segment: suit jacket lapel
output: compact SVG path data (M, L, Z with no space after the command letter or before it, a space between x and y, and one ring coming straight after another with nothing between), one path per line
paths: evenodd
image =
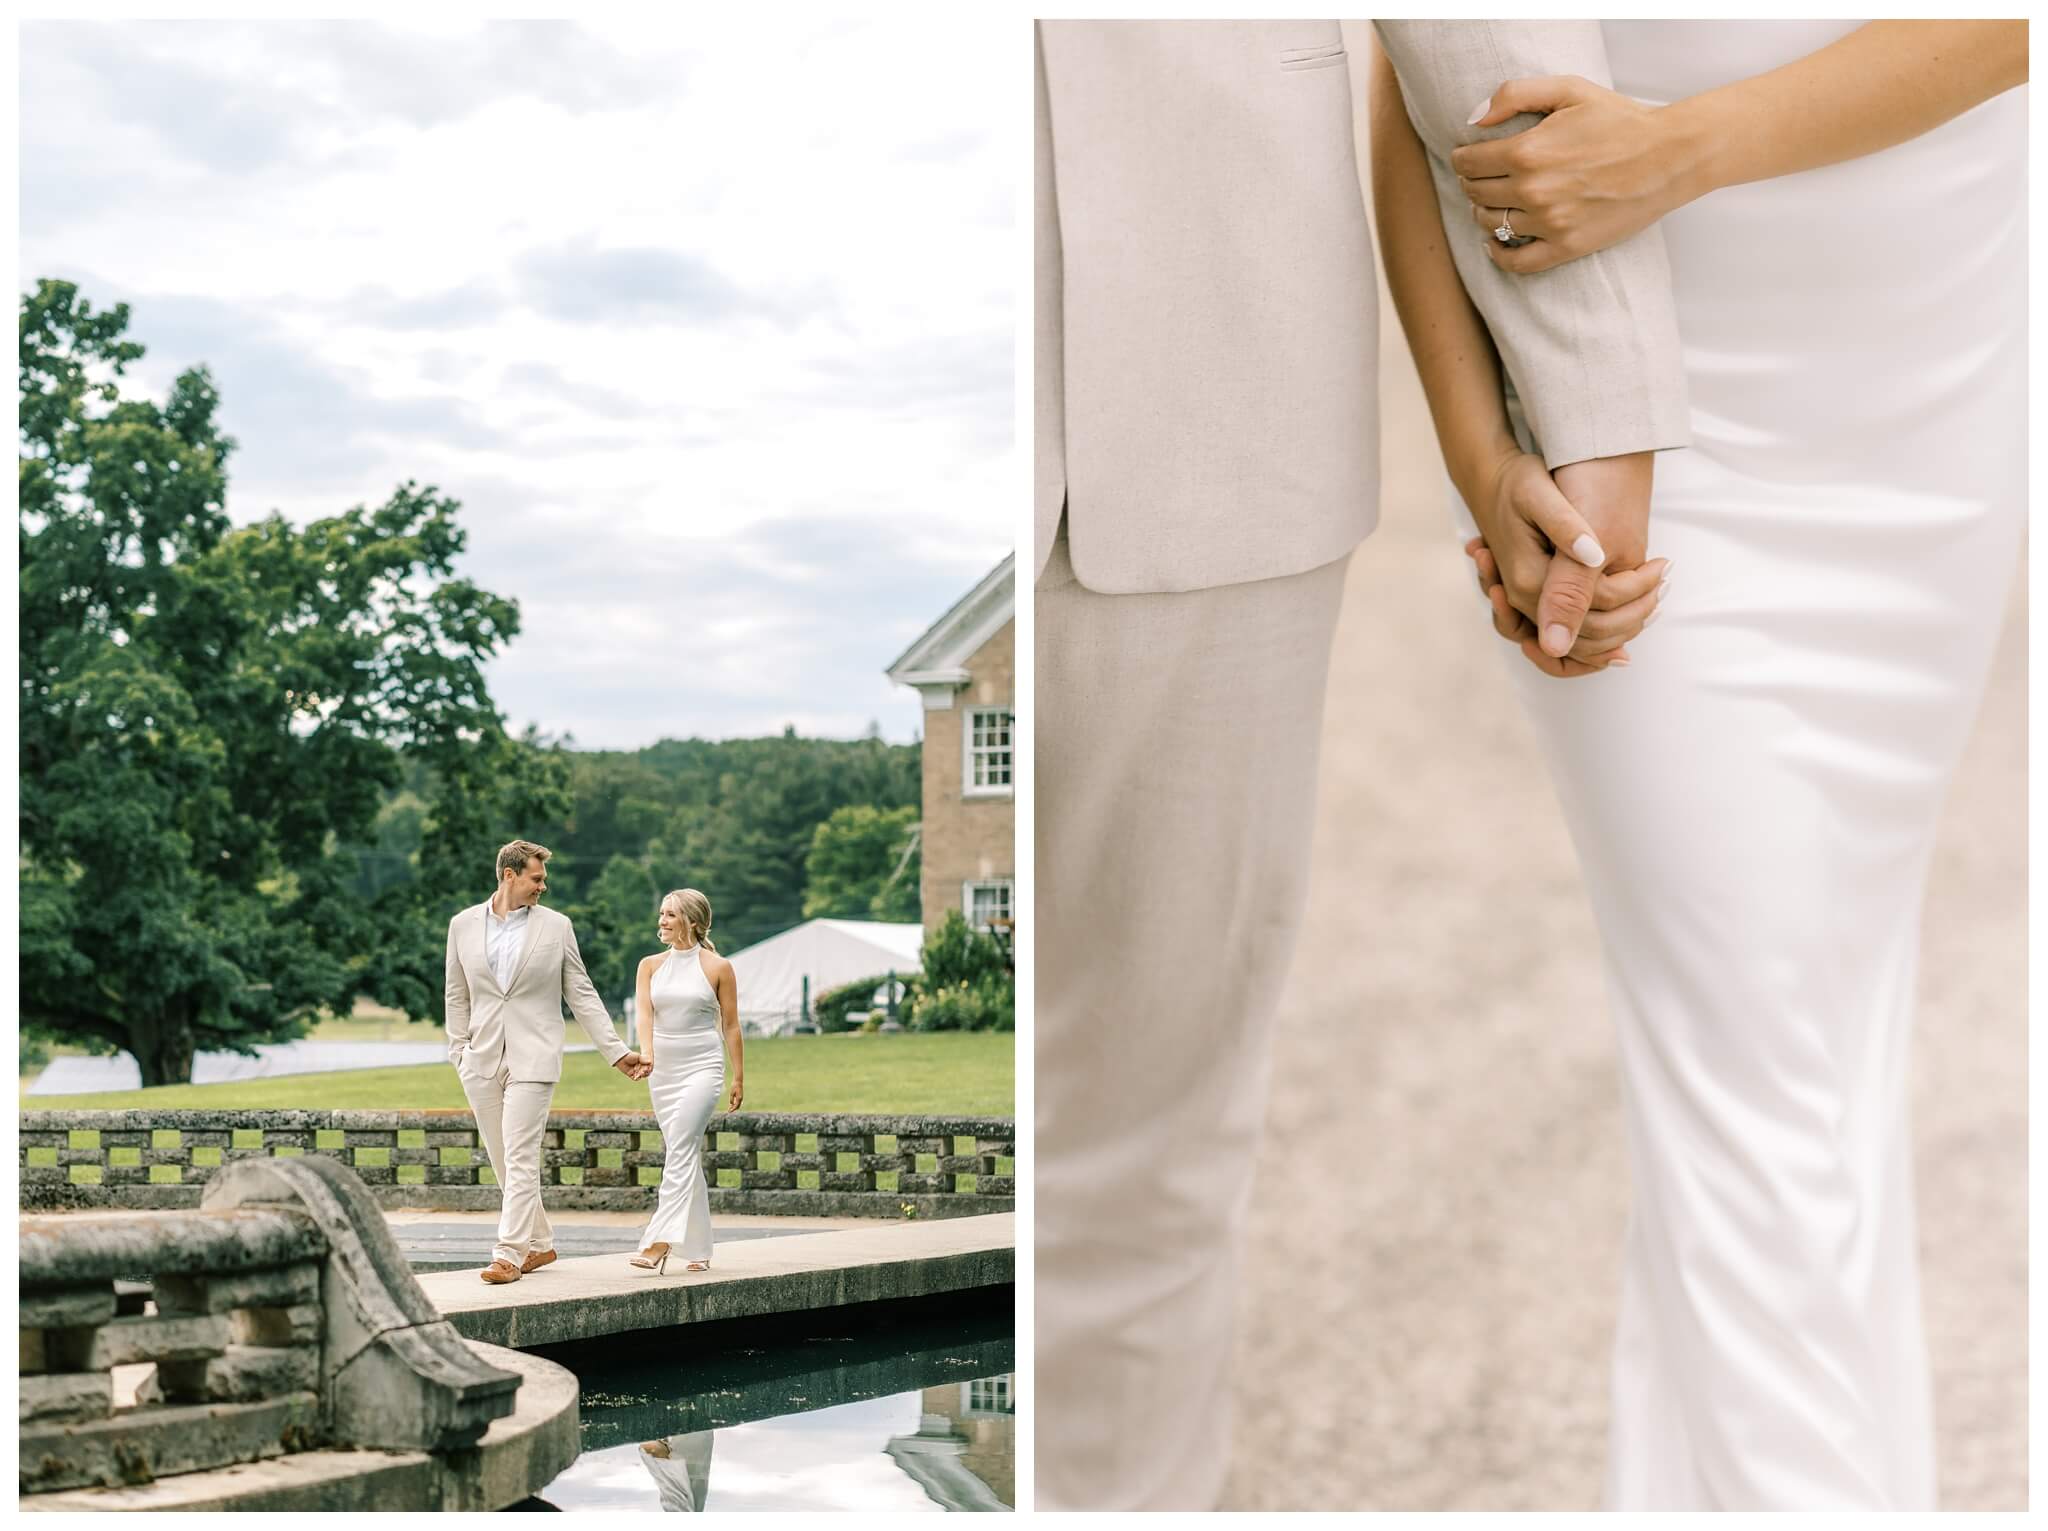
M510 981L505 987L505 992L509 994L517 985L525 969L539 938L541 921L539 905L530 906L527 923L516 964Z
M482 972L494 988L499 988L502 995L507 991L499 985L489 959L488 941L490 908L490 901L486 900L473 911L474 917L472 922L473 938L477 943L479 953L482 959L479 965Z

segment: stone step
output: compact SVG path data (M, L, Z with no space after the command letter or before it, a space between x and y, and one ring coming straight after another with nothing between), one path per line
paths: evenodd
M302 1442L311 1442L318 1428L319 1400L311 1391L256 1402L141 1409L104 1419L61 1425L25 1424L20 1433L20 1490L25 1495L59 1489L121 1484L273 1457Z
M24 1494L17 1507L28 1512L186 1511L339 1512L499 1510L524 1498L568 1467L580 1451L577 1380L568 1370L536 1356L486 1348L478 1353L488 1364L520 1374L516 1413L494 1420L474 1450L439 1459L425 1452L318 1449L210 1470L184 1472L145 1483Z

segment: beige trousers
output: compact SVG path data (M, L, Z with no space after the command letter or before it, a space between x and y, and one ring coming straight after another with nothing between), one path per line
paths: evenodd
M1348 556L1299 575L1180 593L1101 595L1075 583L1062 532L1036 589L1036 788L1036 1504L1045 1509L1210 1508L1220 1492L1229 1457L1228 1378L1241 1244L1263 1123L1273 1015L1305 903L1327 665Z
M553 1248L552 1228L542 1203L541 1176L545 1131L555 1085L554 1081L514 1081L506 1064L491 1078L477 1078L457 1069L501 1191L501 1217L492 1258L519 1265L529 1252Z

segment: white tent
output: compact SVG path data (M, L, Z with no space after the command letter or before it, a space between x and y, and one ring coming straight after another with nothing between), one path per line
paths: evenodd
M730 955L737 976L742 1027L752 1034L785 1031L798 1022L808 977L810 999L841 985L891 972L906 978L920 970L923 931L921 924L816 918Z

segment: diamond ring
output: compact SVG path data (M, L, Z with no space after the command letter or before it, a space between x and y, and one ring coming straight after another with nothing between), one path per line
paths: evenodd
M1504 244L1510 244L1518 237L1510 224L1511 210L1503 209L1503 221L1500 226L1493 230L1495 237Z

